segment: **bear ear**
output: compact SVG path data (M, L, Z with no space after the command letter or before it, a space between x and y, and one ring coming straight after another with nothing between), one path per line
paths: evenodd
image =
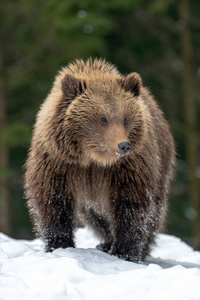
M130 91L134 96L138 97L140 94L142 83L142 81L140 75L137 73L135 72L130 74L125 77L122 83L122 87L126 90L124 91Z
M65 96L66 96L71 99L73 99L77 96L81 94L85 91L87 87L86 86L86 82L75 78L73 75L67 74L66 74L62 81L62 90Z

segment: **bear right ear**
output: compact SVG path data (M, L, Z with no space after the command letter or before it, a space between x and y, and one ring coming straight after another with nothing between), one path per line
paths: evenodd
M73 99L77 96L83 93L86 89L86 82L75 78L73 75L67 74L66 74L62 81L62 90L65 96L67 96L67 98Z
M123 79L122 86L125 90L131 92L134 96L138 97L140 94L142 83L142 81L140 75L137 73L135 72L128 75Z

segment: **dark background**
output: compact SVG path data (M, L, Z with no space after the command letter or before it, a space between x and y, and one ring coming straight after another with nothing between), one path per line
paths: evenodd
M195 248L200 248L200 153L199 148L200 136L199 132L200 98L200 0L194 0L108 0L68 0L64 1L54 0L8 0L0 1L0 7L0 231L16 238L34 238L23 194L23 168L30 143L32 127L39 107L49 92L58 69L77 58L102 57L115 64L121 72L126 74L133 71L140 73L144 84L151 89L170 124L176 142L177 156L176 177L172 187L169 203L168 233L180 237Z

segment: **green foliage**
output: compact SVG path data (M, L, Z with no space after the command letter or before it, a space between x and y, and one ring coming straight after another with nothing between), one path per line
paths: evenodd
M3 146L7 145L5 146L12 148L22 146L27 146L30 140L31 134L31 127L25 124L24 125L19 123L10 123L9 125L4 131L0 132L0 144Z
M7 168L0 166L0 178L9 178L11 175L11 170L8 168Z
M150 1L149 7L149 11L153 13L160 14L165 14L167 10L171 5L171 4L175 2L174 0L153 0L155 1Z

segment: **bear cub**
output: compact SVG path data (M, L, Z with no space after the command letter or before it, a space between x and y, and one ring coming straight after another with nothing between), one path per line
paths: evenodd
M40 108L34 129L31 146L25 168L25 190L29 209L34 225L34 229L38 236L44 240L46 251L52 251L57 248L75 247L74 232L78 222L88 225L101 240L101 244L96 247L101 250L129 261L142 261L149 254L157 233L164 229L167 210L167 196L172 177L175 160L174 142L167 123L162 113L148 89L144 87L140 75L134 72L124 77L112 64L100 59L86 61L78 60L62 69L57 76L50 93Z

